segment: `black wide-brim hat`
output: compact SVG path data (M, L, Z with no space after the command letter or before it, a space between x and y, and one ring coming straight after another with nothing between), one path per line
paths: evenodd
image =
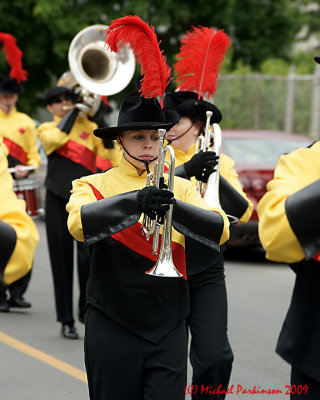
M0 93L7 94L20 94L22 90L22 87L15 78L6 77L4 76L0 76Z
M201 121L206 122L206 111L212 111L212 116L210 120L210 124L216 123L220 123L222 119L222 115L220 111L216 106L211 103L204 100L202 98L198 99L198 94L194 92L188 91L180 91L176 92L166 93L164 97L164 108L176 110L182 116L186 116L192 119Z
M319 65L320 63L320 57L314 57L314 59Z
M177 111L169 109L165 110L161 108L160 104L156 98L147 98L135 96L129 96L121 104L119 112L117 126L115 127L105 127L94 130L94 135L101 138L115 139L121 131L130 130L153 130L162 129L169 130L179 121L180 117L179 113Z
M71 96L71 90L68 88L64 86L57 86L50 89L45 93L44 97L47 104L51 104L53 103L55 99L64 94L70 94Z

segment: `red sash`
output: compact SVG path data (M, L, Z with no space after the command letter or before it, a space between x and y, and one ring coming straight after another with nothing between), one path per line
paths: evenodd
M3 143L5 144L8 149L9 153L9 155L20 161L21 164L26 165L27 161L27 154L21 146L15 143L9 139L5 137L3 139Z
M320 262L320 251L316 253L313 257L314 260L318 262Z
M104 171L108 170L108 169L112 168L112 162L111 164L110 160L103 159L102 157L98 156L96 156L96 167L101 170Z
M130 227L113 235L112 234L112 238L124 245L131 250L141 255L146 258L155 262L157 261L158 257L157 255L153 255L152 250L152 240L147 241L145 237L142 234L142 225L138 222ZM172 255L174 264L179 272L183 275L184 279L187 279L186 271L185 250L183 246L176 242L172 241ZM100 192L91 184L89 183L97 200L100 200L104 198ZM161 243L161 235L159 235L159 247ZM159 255L159 248L158 252Z
M76 163L81 165L93 173L96 173L96 156L91 150L77 142L69 140L66 144L57 150L56 149L56 153L71 160Z

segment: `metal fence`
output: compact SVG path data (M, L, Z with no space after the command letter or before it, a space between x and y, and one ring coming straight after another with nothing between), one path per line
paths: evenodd
M223 113L222 128L239 129L261 129L281 131L302 134L316 138L320 138L320 66L316 65L314 73L309 75L295 75L295 68L291 67L290 73L286 76L256 74L240 75L235 74L225 75L219 75L218 88L213 100Z

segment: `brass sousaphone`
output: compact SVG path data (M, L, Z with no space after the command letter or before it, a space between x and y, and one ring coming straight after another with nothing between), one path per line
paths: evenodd
M78 85L81 87L77 91L83 98L86 104L86 91L91 95L93 94L100 100L100 96L109 96L117 93L124 89L130 82L134 74L135 68L135 58L133 52L127 45L119 49L117 53L111 52L105 45L105 33L107 26L103 25L93 25L87 27L79 32L73 39L70 45L68 53L68 59L70 71L64 73L60 78L58 82L58 86L65 86L72 89Z

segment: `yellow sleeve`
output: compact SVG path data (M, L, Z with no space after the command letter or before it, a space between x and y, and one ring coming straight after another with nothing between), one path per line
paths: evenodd
M38 128L37 133L44 149L47 155L49 155L64 145L68 142L69 138L68 134L64 133L60 129L56 127L56 122L47 122L42 124Z
M266 257L273 261L290 263L294 263L304 259L304 253L296 237L291 228L285 212L285 202L287 198L305 186L304 168L303 165L299 165L299 159L295 158L298 153L294 152L280 157L274 175L274 179L268 182L267 187L267 191L260 201L257 208L259 219L259 237L262 245L266 251Z
M239 222L243 223L248 222L252 214L253 208L253 204L242 189L241 183L238 178L238 175L234 167L235 162L229 157L224 154L220 154L220 174L245 198L248 202L248 207L245 213L241 217Z
M84 238L81 217L81 208L83 205L91 203L97 201L97 200L91 188L86 180L84 178L73 181L72 186L71 195L68 204L66 205L66 209L69 214L67 223L69 231L74 238L78 241L84 242Z
M29 125L27 129L28 138L27 149L26 147L27 159L27 165L33 165L40 166L40 157L38 149L37 142L36 128L35 123L31 120Z
M39 238L37 228L32 220L26 212L26 206L24 200L19 200L13 190L13 181L11 176L8 171L8 166L7 159L3 150L3 146L0 146L0 201L1 205L0 210L0 219L12 227L16 232L17 236L17 240L15 248L9 260L4 272L4 280L8 285L23 277L31 270L33 262L34 254Z

